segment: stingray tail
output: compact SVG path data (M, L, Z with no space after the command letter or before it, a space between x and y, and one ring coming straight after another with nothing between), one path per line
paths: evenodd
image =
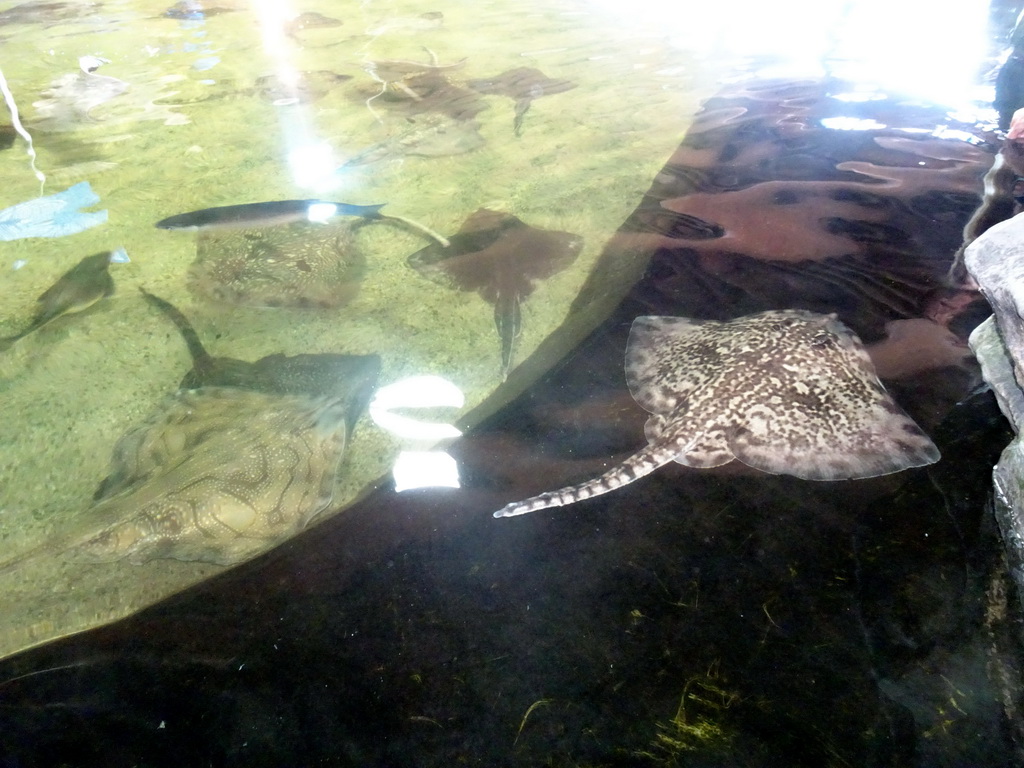
M5 352L11 348L17 341L21 339L24 334L16 334L16 335L0 338L0 353Z
M332 205L336 206L335 214L340 215L356 216L371 219L380 218L383 214L379 212L385 207L386 203L370 205L358 205L340 202L336 202Z
M513 291L500 292L494 309L494 319L501 343L502 357L501 375L503 381L506 380L513 366L516 343L521 333L521 308L518 294Z
M199 371L212 359L203 346L194 328L186 317L175 307L165 300L148 292L143 287L138 288L147 301L156 307L172 321L178 329L186 344L193 359L194 367Z
M44 552L49 553L54 551L58 548L51 542L47 541L33 546L16 554L9 558L0 562L0 577L16 569L25 562Z
M675 439L656 442L639 451L600 476L587 482L544 493L521 501L511 503L494 513L495 518L516 516L547 508L558 507L587 499L610 492L649 474L658 468L672 461L685 448L681 440Z
M404 217L395 215L378 213L367 217L378 220L397 222L409 228L438 242L442 247L446 248L450 246L450 241L435 231L424 225L411 219Z

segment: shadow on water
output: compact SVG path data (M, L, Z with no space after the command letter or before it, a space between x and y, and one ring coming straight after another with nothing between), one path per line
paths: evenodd
M605 250L599 269L613 269L624 251L641 248L651 257L646 274L617 309L558 369L451 448L464 478L462 490L382 491L269 554L119 623L28 652L0 666L0 745L9 765L714 766L1010 766L1021 759L1019 610L1000 558L1000 544L987 509L991 467L1011 435L963 343L987 311L980 300L943 282L994 151L983 136L965 142L947 117L891 99L852 104L836 98L841 82L777 83L737 88L712 99L639 206ZM642 445L644 413L630 398L621 371L627 332L637 314L665 314L722 319L785 306L834 313L863 337L895 398L932 436L945 457L933 466L871 480L813 483L732 466L702 472L673 464L622 490L565 508L497 521L489 514L508 501L590 477Z

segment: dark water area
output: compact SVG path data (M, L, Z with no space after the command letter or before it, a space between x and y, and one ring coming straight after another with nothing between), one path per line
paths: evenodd
M851 102L841 81L747 83L711 98L636 210L606 247L599 269L613 269L622 252L641 248L651 257L645 274L611 316L537 385L451 447L462 474L462 489L395 492L389 487L265 556L113 625L42 647L0 663L0 765L9 766L543 766L1014 766L1023 762L1021 606L1006 573L990 506L991 467L1012 435L966 348L966 336L989 312L978 295L946 280L996 148L993 138L934 109L890 96ZM835 313L866 343L890 392L933 438L944 458L932 466L867 480L815 483L733 465L701 471L673 464L625 488L569 507L498 521L490 513L509 501L589 478L642 446L645 414L629 395L622 369L627 333L637 315L662 314L722 320L780 307Z

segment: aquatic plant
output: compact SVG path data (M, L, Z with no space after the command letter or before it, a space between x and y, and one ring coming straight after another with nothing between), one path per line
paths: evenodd
M637 752L635 756L646 758L660 765L673 766L682 765L683 754L698 752L705 753L728 753L733 739L733 733L724 722L724 712L741 699L738 694L720 686L717 673L713 669L707 674L691 678L685 684L676 713L669 722L657 724L657 733L650 750Z

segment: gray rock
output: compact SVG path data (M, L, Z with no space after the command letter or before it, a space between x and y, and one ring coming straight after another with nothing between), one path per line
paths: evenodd
M1024 423L1024 282L1024 216L1017 216L992 227L966 249L965 264L993 309L993 315L971 334L970 345L981 365L983 376L992 388L1002 411L1010 422L1017 436L1002 453L993 473L996 518L1007 550L1008 565L1020 595L1024 595L1024 444L1021 437L1021 428Z

